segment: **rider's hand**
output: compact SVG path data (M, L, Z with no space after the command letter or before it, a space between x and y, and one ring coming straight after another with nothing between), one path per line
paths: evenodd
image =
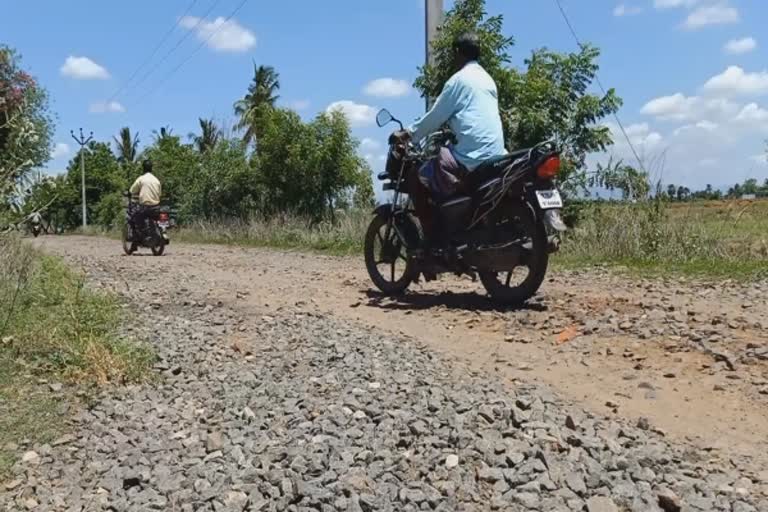
M407 142L411 137L411 133L407 130L399 130L392 133L389 138L389 142L390 144Z

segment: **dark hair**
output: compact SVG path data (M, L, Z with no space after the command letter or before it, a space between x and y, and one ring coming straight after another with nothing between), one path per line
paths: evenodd
M479 36L473 32L465 32L457 37L454 43L454 49L459 55L464 57L469 60L478 60L480 55Z
M153 165L151 160L149 159L145 159L142 163L142 168L144 173L148 173L152 172L153 168Z

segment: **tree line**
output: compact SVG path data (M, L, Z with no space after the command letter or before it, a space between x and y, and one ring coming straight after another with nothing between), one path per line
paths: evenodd
M213 119L199 118L199 131L183 137L174 133L172 127L162 127L154 132L148 145L142 147L140 136L126 126L110 141L94 141L70 160L65 174L40 180L28 189L25 203L31 208L45 203L48 215L56 225L67 228L80 225L80 158L86 158L86 194L87 214L90 222L104 226L112 226L121 221L124 208L122 194L140 173L140 161L151 159L156 173L163 184L163 199L177 210L180 222L234 218L245 219L257 215L267 217L286 212L319 220L334 209L372 206L374 197L370 170L364 159L357 155L358 141L352 136L347 120L340 112L322 113L307 123L295 112L277 107L279 76L273 67L254 65L254 76L246 94L234 104L239 136L225 134Z
M685 186L672 184L668 184L662 193L667 200L678 201L707 200L738 199L747 196L753 196L757 198L768 198L768 179L767 177L761 185L756 178L749 178L742 183L738 183L730 187L724 193L722 190L714 188L711 184L707 184L703 189L693 191L689 188Z
M179 220L266 217L289 213L320 220L340 208L368 206L374 201L370 168L357 152L358 145L342 113L322 113L306 123L295 112L276 106L281 81L274 67L254 65L253 76L243 97L232 104L237 122L231 135L210 119L199 119L199 132L185 136L174 134L172 127L160 127L145 141L127 126L112 138L90 143L84 156L76 153L62 176L30 180L33 170L47 162L53 128L45 91L20 69L18 55L7 47L0 52L0 167L3 188L0 215L15 210L19 214L43 207L63 228L80 225L79 158L86 156L88 215L93 222L112 226L122 215L121 193L138 174L141 158L151 158L164 187L164 197L178 210ZM496 81L505 140L509 149L527 147L552 138L562 147L563 170L559 179L561 187L570 198L585 197L593 186L620 191L625 199L635 200L662 194L682 200L697 195L682 187L652 192L647 174L617 161L588 170L586 160L590 153L605 151L613 142L604 118L615 114L623 103L613 88L600 95L589 92L598 72L599 49L587 44L570 54L541 49L533 51L520 66L513 65L510 53L515 40L504 32L503 16L488 16L484 0L456 0L433 44L434 62L421 68L413 86L424 96L435 97L453 71L452 43L458 34L470 30L478 33L481 44L480 62ZM753 186L746 182L733 190L734 195ZM717 192L705 189L702 194Z

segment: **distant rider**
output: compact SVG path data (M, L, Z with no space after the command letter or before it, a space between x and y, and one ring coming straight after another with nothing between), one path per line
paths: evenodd
M438 200L445 199L455 193L463 177L488 159L507 154L504 144L504 138L499 110L497 88L493 79L478 62L480 55L479 39L476 33L466 33L459 36L453 44L455 72L445 84L441 93L430 110L406 130L394 132L393 139L404 141L410 138L418 142L447 124L456 137L457 143L449 148L442 148L437 157L421 168L417 177L409 177L407 187L428 242L432 239L433 221L429 198Z
M158 210L161 198L161 192L162 188L159 180L153 173L153 165L151 160L147 159L142 162L143 174L137 178L130 189L131 196L138 198L138 207L135 212L132 219L134 227L139 227L143 226L147 218L154 215Z

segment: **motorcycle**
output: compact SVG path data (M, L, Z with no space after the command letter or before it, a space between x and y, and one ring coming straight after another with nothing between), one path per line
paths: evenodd
M43 229L42 224L40 223L32 223L30 227L30 230L33 236L36 238L42 233Z
M130 255L134 253L139 247L149 248L154 256L161 256L164 252L165 246L169 244L170 240L166 232L166 228L168 224L168 213L157 210L152 212L146 216L144 221L143 226L135 226L132 220L140 205L133 198L130 193L123 193L128 200L125 223L123 228L122 243L125 254ZM165 214L165 221L161 220Z
M404 201L406 177L414 173L454 137L450 132L443 130L430 135L421 145L391 140L385 171L378 175L385 191L393 191L393 202L377 206L366 233L364 247L365 264L370 277L377 288L387 295L401 294L422 275L428 281L434 280L438 274L450 272L480 280L492 299L504 305L519 305L531 298L538 290L546 274L550 254L559 248L560 234L567 229L561 215L563 201L553 180L560 171L560 153L551 140L486 161L464 178L458 194L434 205L436 239L444 241L437 250L423 250L423 233L410 198ZM383 108L376 117L379 128L391 123L403 124Z

